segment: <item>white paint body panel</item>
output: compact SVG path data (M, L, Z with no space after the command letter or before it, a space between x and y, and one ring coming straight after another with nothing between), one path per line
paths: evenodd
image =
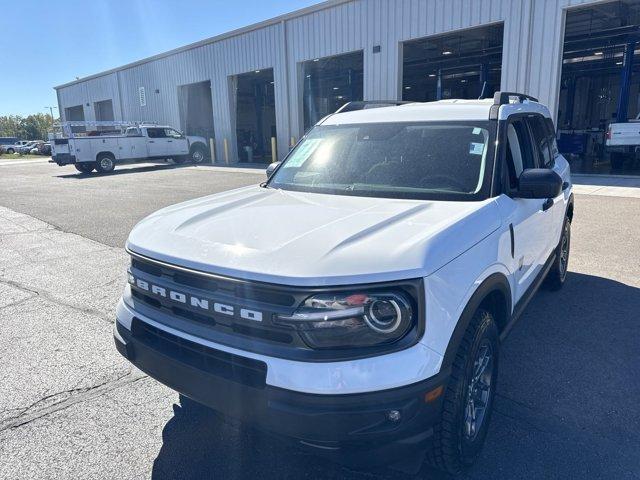
M137 253L172 264L212 273L264 282L302 286L338 285L378 282L427 276L496 230L499 225L499 213L494 201L474 202L454 202L390 199L284 191L253 186L190 201L163 209L141 221L132 231L127 242L127 248Z
M606 147L629 146L640 146L640 123L638 120L625 123L611 123L609 126L610 137L606 141Z

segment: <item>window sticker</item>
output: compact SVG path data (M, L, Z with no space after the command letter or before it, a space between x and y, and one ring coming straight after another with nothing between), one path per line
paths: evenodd
M478 135L482 133L482 129L478 127L474 127L476 128L473 128L472 134L477 135Z
M472 142L470 145L469 153L473 155L482 155L484 151L485 144L483 143Z
M300 145L294 153L287 161L285 165L286 168L296 168L301 166L315 151L318 147L322 140L323 139L307 139Z

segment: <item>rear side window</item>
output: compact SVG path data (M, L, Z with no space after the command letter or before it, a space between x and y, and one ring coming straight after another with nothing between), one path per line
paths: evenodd
M163 138L167 135L165 135L165 130L162 128L149 128L148 127L147 132L149 138Z
M546 123L541 115L533 115L528 117L528 123L531 129L533 142L536 148L536 153L539 167L548 168L552 166L553 157L551 153L549 133Z

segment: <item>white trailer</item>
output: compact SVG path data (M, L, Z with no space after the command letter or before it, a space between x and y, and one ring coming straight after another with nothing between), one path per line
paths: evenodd
M52 153L52 161L60 166L73 164L79 172L90 173L95 170L102 173L112 171L117 163L126 163L155 160L172 160L176 163L192 162L199 163L203 162L207 156L206 140L202 137L188 136L169 126L150 124L133 124L121 122L65 122L59 126L60 132L51 137Z

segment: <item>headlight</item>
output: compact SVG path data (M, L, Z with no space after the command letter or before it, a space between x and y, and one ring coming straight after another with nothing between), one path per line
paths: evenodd
M291 326L297 329L305 342L312 348L341 348L375 346L395 342L405 336L415 324L414 314L409 298L402 292L387 292L365 293L320 294L307 298L292 316L277 316L275 322Z

